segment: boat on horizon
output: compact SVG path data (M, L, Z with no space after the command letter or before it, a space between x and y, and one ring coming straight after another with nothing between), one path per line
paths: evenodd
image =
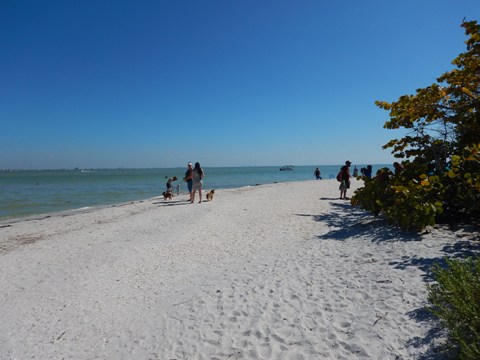
M294 170L294 166L292 165L285 165L279 168L281 169L278 170L283 171L290 171Z

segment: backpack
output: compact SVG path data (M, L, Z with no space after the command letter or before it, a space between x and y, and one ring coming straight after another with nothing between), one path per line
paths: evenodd
M343 170L340 170L336 177L337 181L341 182L343 179Z

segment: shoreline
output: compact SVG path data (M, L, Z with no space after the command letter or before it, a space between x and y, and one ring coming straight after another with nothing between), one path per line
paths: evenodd
M0 221L11 219L22 218L90 207L115 205L127 202L143 200L158 196L164 191L167 178L174 175L179 179L183 177L183 170L167 168L165 169L135 169L129 170L125 173L118 170L101 170L90 173L81 173L77 171L45 171L6 173L0 176L1 187L3 191L0 195ZM206 168L207 178L204 184L205 189L227 189L279 182L308 181L313 178L314 168L307 166L299 166L294 171L280 172L277 167L240 167ZM338 172L338 168L325 166L322 170L325 179L332 177ZM179 180L174 185L180 185L180 192L187 192L186 184Z
M163 201L163 197L161 194L156 196L143 199L134 200L110 204L96 205L89 206L78 208L69 209L52 212L42 213L29 215L22 217L13 217L0 219L0 228L8 225L25 221L34 221L46 219L52 217L62 217L91 212L93 211L117 207L121 206L132 205L137 203L148 202L159 200ZM275 182L270 184L265 184L247 185L234 188L220 188L215 191L222 190L231 190L268 185L278 184L280 182ZM184 197L189 195L185 192L178 195L174 194L173 200L178 197ZM203 199L207 191L202 189ZM294 182L303 182L301 181L291 181ZM307 182L312 180L303 180Z
M429 267L446 256L456 256L466 249L479 249L479 244L470 240L471 234L432 229L429 234L411 235L390 227L339 198L338 182L309 180L216 191L213 202L189 204L183 199L168 201L158 198L71 215L19 222L0 229L0 296L2 303L0 330L0 358L38 358L209 359L289 359L355 358L359 359L434 358L433 348L443 339L432 336L432 319L425 315L426 284L431 281ZM360 184L355 181L347 196Z

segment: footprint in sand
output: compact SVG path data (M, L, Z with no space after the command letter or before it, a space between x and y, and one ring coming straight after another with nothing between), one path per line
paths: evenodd
M345 328L349 328L351 327L351 323L347 322L342 322L340 325L340 327Z
M285 343L285 340L281 337L275 334L272 334L272 338L277 341L283 344Z

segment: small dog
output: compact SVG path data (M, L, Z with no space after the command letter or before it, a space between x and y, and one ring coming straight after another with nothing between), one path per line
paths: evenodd
M172 198L172 193L168 191L167 192L163 192L164 201L165 200L172 200L173 196Z
M214 189L210 191L206 194L206 197L208 201L212 201L213 200L213 196L214 196L215 191Z

